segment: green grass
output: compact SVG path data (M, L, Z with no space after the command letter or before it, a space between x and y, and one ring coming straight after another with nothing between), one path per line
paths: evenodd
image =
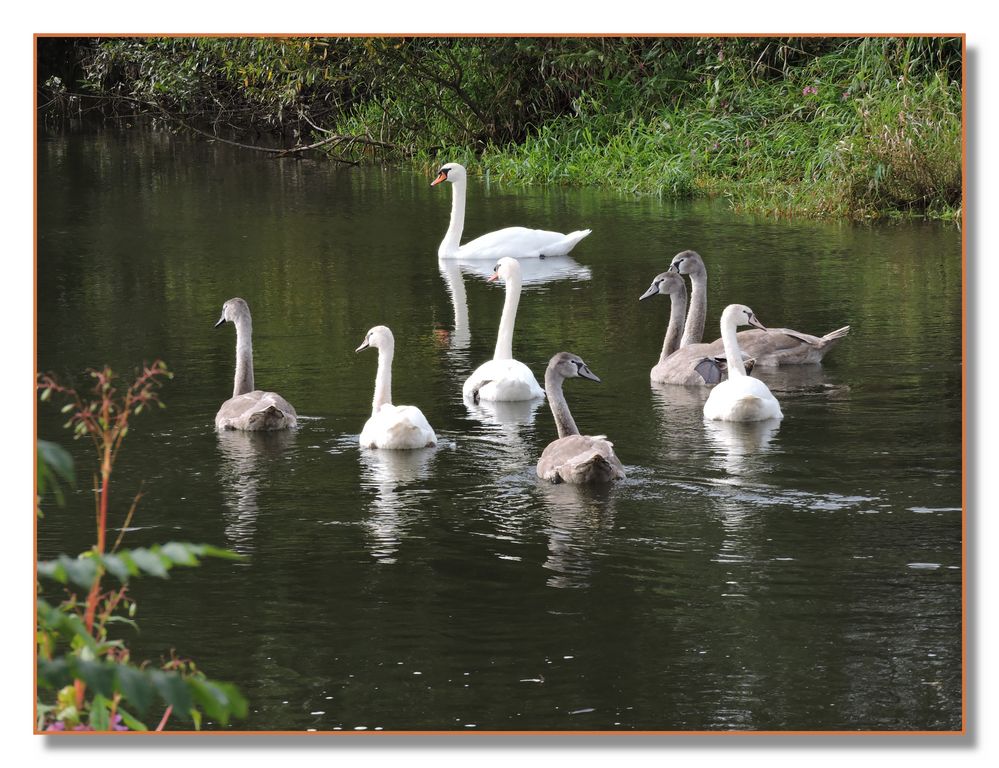
M725 106L690 103L647 119L607 114L584 114L547 123L521 144L486 148L475 166L496 178L518 183L604 186L625 192L675 198L727 195L737 210L780 216L805 216L865 219L913 215L944 219L959 218L961 201L961 136L960 91L937 81L937 88L914 84L910 87L852 93L842 82L806 78L749 89Z

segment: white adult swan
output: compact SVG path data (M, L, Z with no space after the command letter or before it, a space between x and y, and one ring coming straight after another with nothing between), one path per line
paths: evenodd
M653 383L674 384L688 386L712 386L724 379L727 371L727 363L723 353L716 353L707 343L691 343L686 346L680 346L681 336L685 331L686 285L677 270L671 269L656 276L648 289L639 299L641 301L656 295L670 296L671 304L670 317L659 361L651 370L650 377ZM747 374L752 368L754 360L743 360Z
M466 169L458 163L447 163L441 167L431 186L447 181L453 185L450 224L438 251L439 258L471 258L496 259L505 256L524 257L557 256L568 254L576 244L590 233L590 229L575 231L568 234L520 227L510 227L485 234L465 244L460 245L464 225L467 178Z
M216 416L215 425L218 430L233 429L253 431L274 430L293 428L298 424L296 410L282 397L275 393L254 389L252 342L252 324L250 311L244 299L236 297L224 302L221 317L214 327L219 327L228 321L236 326L236 366L233 397L223 403Z
M703 409L704 416L710 419L729 421L758 421L783 418L779 404L765 383L746 374L739 348L736 329L740 325L751 325L763 330L767 330L756 318L751 309L743 305L731 304L723 311L720 324L726 356L729 362L727 379L721 382L711 390Z
M369 347L378 348L378 362L371 416L366 423L359 437L360 447L386 449L415 449L436 446L437 436L418 407L405 405L397 406L392 404L391 391L391 370L394 353L394 336L387 326L376 326L368 331L363 342L355 351L359 352Z
M849 333L851 326L845 326L820 337L785 328L771 328L767 331L753 330L738 332L739 346L744 356L755 360L756 365L770 367L775 366L817 363ZM689 250L676 254L671 263L671 268L691 278L690 308L680 346L701 342L707 309L706 286L706 269L700 255L694 251ZM722 338L708 344L707 356L723 355L724 346Z
M479 366L463 384L463 397L476 403L480 400L495 401L518 401L542 398L545 394L528 367L513 358L512 343L515 320L521 292L521 270L519 262L515 258L505 257L496 263L491 281L502 277L506 284L506 292L493 359Z
M567 352L560 352L551 358L545 373L545 385L558 434L558 439L550 443L544 450L537 464L536 472L539 477L554 483L563 482L577 484L611 482L626 478L623 466L613 450L613 444L603 436L593 436L581 435L571 415L562 390L563 381L567 378L580 377L601 382L580 357Z

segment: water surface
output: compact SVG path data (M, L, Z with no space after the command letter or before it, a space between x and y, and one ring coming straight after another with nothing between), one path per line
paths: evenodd
M518 313L513 351L541 377L550 355L565 349L581 355L604 382L569 381L565 392L580 429L612 438L629 476L615 488L596 490L542 484L533 467L555 429L546 405L510 409L470 408L461 401L462 380L493 352L504 287L485 281L492 264L438 265L435 251L447 225L451 189L412 171L333 167L321 162L270 159L155 132L41 135L38 150L38 366L85 383L84 369L108 363L124 371L160 356L177 375L162 392L168 409L136 420L116 470L111 501L120 516L139 487L144 493L128 546L179 540L224 545L247 556L238 564L219 562L134 584L141 634L127 636L135 658L191 657L212 677L236 682L251 702L251 716L233 727L251 730L418 729L479 730L954 729L961 727L961 250L958 230L928 223L872 226L775 221L732 215L723 203L675 204L590 190L518 189L471 181L465 238L511 224L594 232L565 259L533 264ZM748 303L764 323L821 334L849 323L851 334L823 365L761 373L783 405L783 422L753 426L704 423L703 392L649 384L669 313L666 300L637 300L677 251L700 251L709 268L709 335L726 303ZM214 329L223 301L243 296L253 311L256 384L283 393L303 418L297 432L271 435L215 434L213 415L232 390L233 328ZM389 324L395 335L394 402L418 404L442 440L436 449L401 454L358 450L356 438L370 410L377 355L353 351L374 324ZM82 551L93 542L88 446L69 441L57 408L41 404L38 434L71 445L82 479L66 510L50 506L39 524L38 557Z

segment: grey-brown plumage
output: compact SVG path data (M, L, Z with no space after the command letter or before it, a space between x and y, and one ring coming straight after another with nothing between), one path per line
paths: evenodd
M233 396L222 404L216 416L215 425L218 430L231 429L254 431L265 431L292 428L297 425L297 415L294 408L282 397L276 393L254 389L254 382L252 348L252 321L247 303L241 298L235 297L224 303L221 317L214 327L230 322L236 327L236 367Z
M755 330L740 331L737 335L738 344L744 359L751 358L757 366L768 367L820 363L826 354L838 344L850 331L850 326L845 326L820 337L785 328L771 328L767 331ZM690 277L691 283L691 298L681 348L701 341L707 309L706 284L706 269L702 257L694 251L687 250L677 254L671 262L671 270ZM704 352L705 357L724 356L723 340L719 338L706 345Z
M845 326L821 337L815 336L784 328L770 328L766 331L756 330L739 331L736 338L743 354L754 358L758 365L768 367L776 366L820 363L826 354L840 342L850 331L850 326ZM724 349L723 340L720 338L708 345L708 353L723 353Z
M650 377L653 382L691 386L712 386L726 377L727 371L724 349L714 350L710 345L702 343L692 343L682 346L681 334L687 336L686 326L690 321L689 315L685 318L687 303L686 286L678 271L672 269L655 276L649 289L641 296L640 301L656 295L670 296L671 304L670 318L659 361L651 370ZM747 359L744 363L748 370L752 370L752 361ZM693 251L684 253L696 255ZM700 321L703 325L703 316Z
M554 483L562 482L580 484L613 482L625 478L623 465L614 453L612 443L603 436L589 436L580 434L568 408L562 389L563 381L567 378L583 377L597 382L601 381L579 357L567 352L560 352L550 360L545 376L545 389L554 418L559 437L545 448L538 462L536 471L539 477Z

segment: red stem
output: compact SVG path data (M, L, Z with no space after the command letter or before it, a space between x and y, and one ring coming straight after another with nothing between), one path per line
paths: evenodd
M172 705L168 705L160 722L156 727L155 731L159 732L163 730L172 712Z

